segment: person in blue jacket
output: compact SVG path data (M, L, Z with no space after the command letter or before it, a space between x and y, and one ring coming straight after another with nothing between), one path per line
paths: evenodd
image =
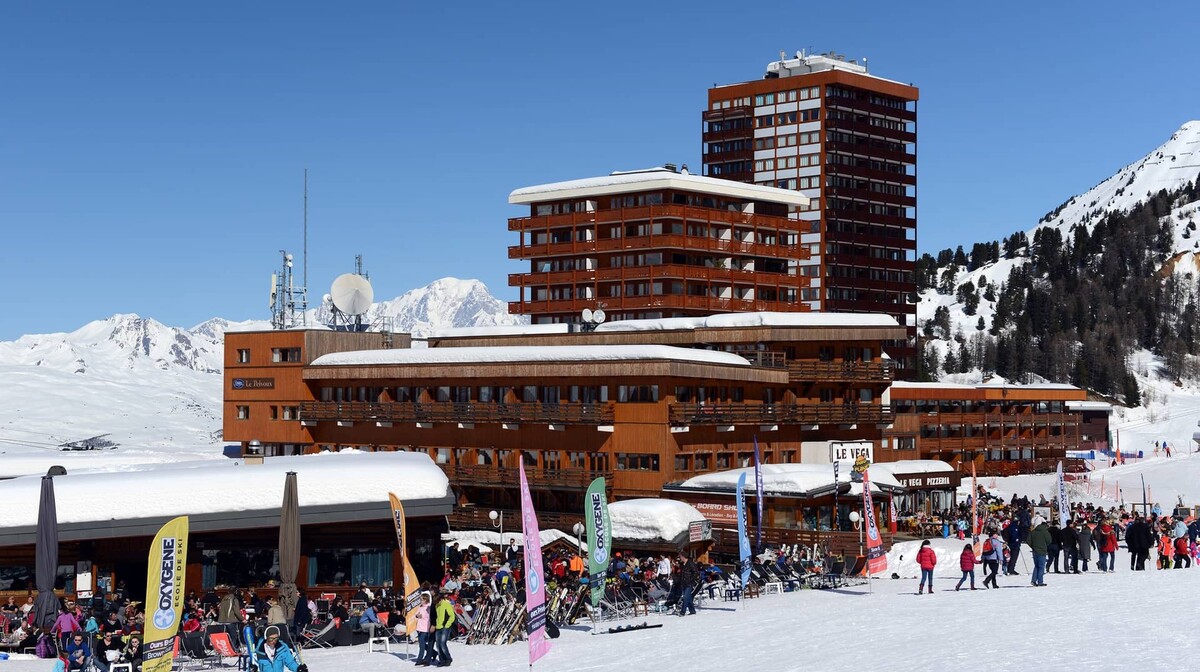
M307 666L299 663L296 659L290 647L284 642L280 640L280 632L278 627L274 625L269 625L264 632L264 636L256 650L251 672L282 672L286 669L292 672L308 672Z

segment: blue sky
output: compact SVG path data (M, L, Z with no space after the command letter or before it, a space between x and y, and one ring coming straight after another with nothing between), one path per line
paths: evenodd
M1033 226L1041 215L1163 143L1183 122L1200 117L1198 3L1153 3L1135 11L1128 3L692 3L326 3L77 3L7 2L0 4L0 284L0 340L26 333L64 331L117 312L136 312L176 326L190 326L210 317L266 318L267 282L281 248L301 252L302 171L310 169L310 283L314 299L362 253L379 297L389 298L443 276L479 277L501 298L515 298L506 275L523 269L507 257L506 218L522 214L505 200L512 188L670 162L700 166L700 117L710 85L757 79L781 50L809 49L869 57L873 73L919 86L919 245L922 252L993 239Z

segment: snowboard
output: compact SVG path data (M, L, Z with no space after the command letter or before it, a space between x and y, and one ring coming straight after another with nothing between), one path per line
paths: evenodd
M641 624L632 624L608 629L609 634L613 634L627 632L638 630L658 628L664 627L661 623L652 625L645 622Z

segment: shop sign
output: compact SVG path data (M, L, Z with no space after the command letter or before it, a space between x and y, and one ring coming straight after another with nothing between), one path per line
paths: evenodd
M712 539L712 521L707 520L701 521L691 521L689 524L689 542L695 542L708 540Z
M232 381L232 389L237 390L268 389L274 389L275 385L275 378L234 378Z
M931 488L944 489L958 486L957 479L950 475L927 474L901 477L897 477L898 482L903 486L907 488Z
M737 512L735 504L729 504L713 502L692 502L693 506L709 521L720 524L737 525Z
M835 462L843 460L848 460L853 461L863 456L869 462L874 462L873 451L873 443L869 442L854 442L850 443L830 443L831 461Z

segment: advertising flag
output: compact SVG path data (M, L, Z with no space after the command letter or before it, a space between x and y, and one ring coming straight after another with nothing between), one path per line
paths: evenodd
M524 546L524 560L529 660L530 667L549 651L551 646L546 639L545 627L546 621L545 588L539 529L529 490L523 458L520 463L521 510Z
M971 525L972 543L977 556L981 549L979 538L979 530L977 510L977 502L979 498L975 463L972 462L971 518Z
M420 607L419 583L412 565L407 554L406 535L406 520L402 503L394 493L388 493L398 546L402 561L402 584L400 593L404 598L404 611L406 634L411 635L416 632L418 608Z
M1069 502L1063 474L1062 462L1059 461L1057 467L1057 501L1059 512L1060 526L1065 527L1070 517L1069 506Z
M598 477L590 484L586 493L584 514L589 540L588 570L591 602L597 608L604 595L607 570L610 562L611 539L612 533L606 499L606 482L604 477Z
M895 495L889 497L889 529L892 534L896 534L898 530L898 515L895 500Z
M756 535L755 548L760 551L762 547L761 535L763 515L763 479L762 475L759 445L756 436L753 436L755 468L756 502Z
M144 672L170 672L173 664L175 636L179 628L183 608L187 542L188 538L188 517L182 516L165 523L155 537L149 550L146 598L146 617L142 651Z
M876 516L870 491L870 482L866 469L862 473L863 504L865 532L866 536L867 569L868 575L882 573L886 571L888 565L880 534L878 529Z
M743 587L748 584L751 569L750 550L746 527L744 496L746 473L742 472L739 477L736 492L736 504L738 524L739 562L740 575Z

